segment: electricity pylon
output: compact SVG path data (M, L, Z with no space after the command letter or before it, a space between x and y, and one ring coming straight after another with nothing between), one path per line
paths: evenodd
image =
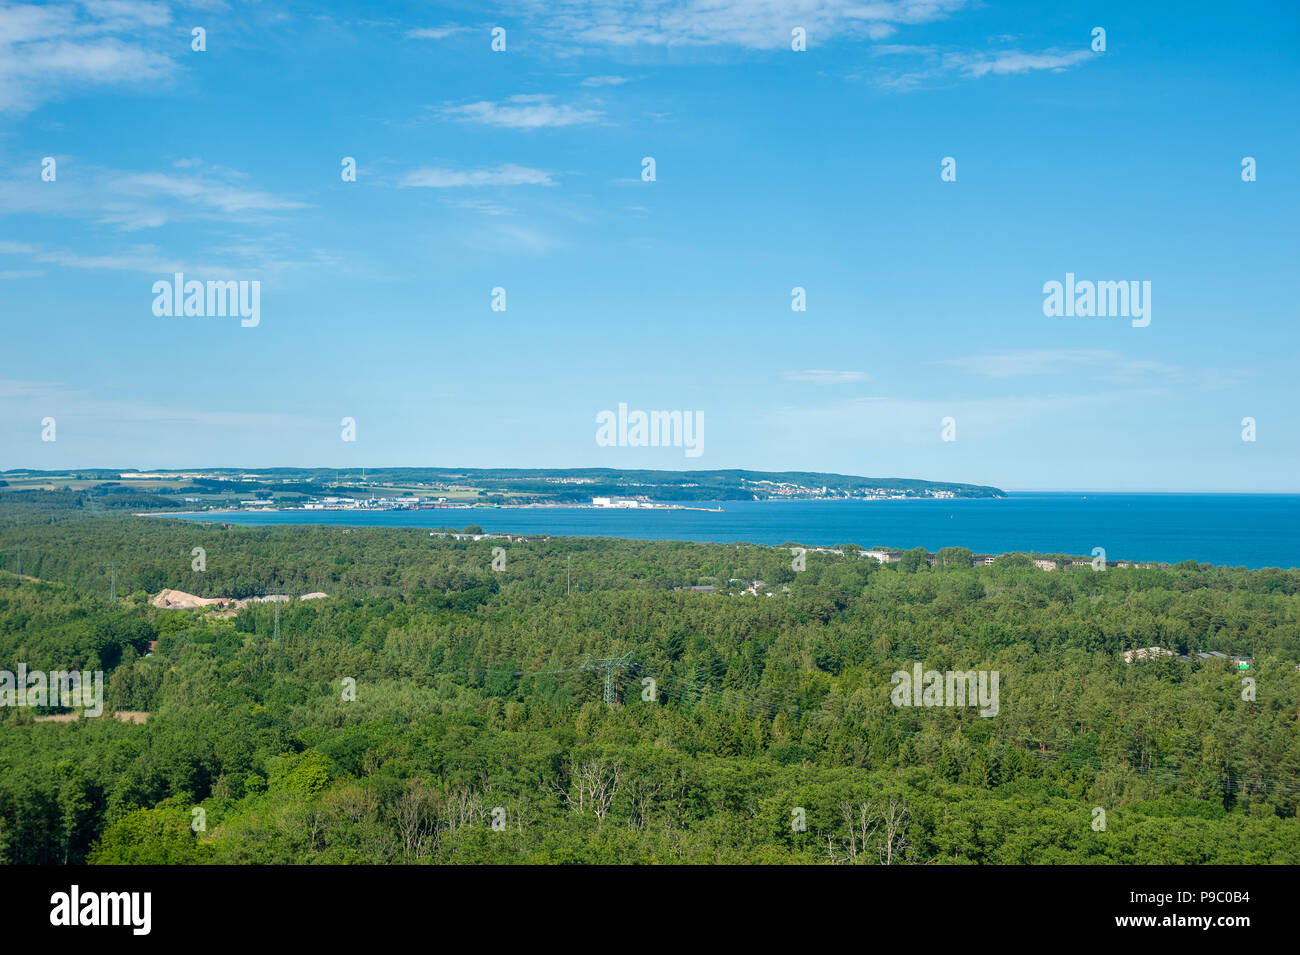
M595 658L588 654L584 661L578 668L582 670L602 671L604 675L604 681L603 702L611 705L616 702L613 682L615 669L626 668L632 665L632 652L629 652L620 657L600 658Z
M17 570L16 575L18 578L18 583L21 584L21 547L17 551ZM13 553L13 551L6 550L4 551L0 551L0 554L4 554L7 558L9 554ZM8 560L6 558L6 564L8 564Z
M254 600L259 603L271 602L273 605L273 632L272 637L273 641L278 642L280 638L280 605L281 601L277 599L271 599L281 595L256 594L249 600ZM256 633L256 616L253 617L254 631Z

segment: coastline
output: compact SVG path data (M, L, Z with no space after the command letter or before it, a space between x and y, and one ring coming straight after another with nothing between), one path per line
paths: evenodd
M205 524L226 523L242 526L395 527L433 529L475 523L485 533L533 537L608 538L781 546L836 547L849 543L863 547L923 548L932 554L945 547L964 547L977 554L1079 555L1090 560L1102 549L1112 565L1119 561L1174 564L1188 560L1224 567L1300 568L1300 495L1174 495L1041 492L1011 495L1006 498L933 501L922 507L915 501L799 501L797 507L775 507L773 501L728 501L724 509L614 508L568 505L520 506L499 505L430 510L316 510L139 512L139 516L165 517ZM461 511L460 519L447 517L447 510Z

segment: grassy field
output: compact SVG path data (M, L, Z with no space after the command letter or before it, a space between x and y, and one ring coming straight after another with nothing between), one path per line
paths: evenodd
M8 486L0 486L0 493L40 490L51 491L68 489L74 491L89 491L107 484L114 485L113 490L169 494L177 493L200 498L209 503L249 498L275 481L250 482L235 489L223 489L218 491L195 484L186 477L121 479L85 478L79 471L57 474L29 475L0 475ZM409 494L425 498L446 498L449 502L472 503L481 500L484 492L481 488L462 485L438 488L412 483L404 483L387 486L345 484L327 489L322 489L322 493L358 497L395 497ZM274 501L287 496L282 492L274 492Z
M0 478L8 483L8 487L0 487L0 492L9 491L38 490L57 490L68 488L75 491L87 490L107 482L99 479L82 479L72 475L62 476L43 475L38 477L24 476L12 476ZM165 480L146 479L142 480L118 480L113 482L126 489L149 491L171 491L192 488L191 482L187 479Z

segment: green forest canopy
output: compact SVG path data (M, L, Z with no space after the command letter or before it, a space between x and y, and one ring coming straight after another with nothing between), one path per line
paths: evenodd
M860 556L810 553L797 573L785 548L593 539L458 541L419 530L318 527L243 528L86 513L80 494L51 492L0 505L0 667L104 669L108 709L149 713L143 725L106 718L37 723L45 709L0 708L0 861L11 863L569 862L1244 863L1300 861L1300 672L1300 571L1204 567L1042 571L1014 558L976 569L955 561L884 566ZM922 662L927 669L997 670L1002 704L993 719L966 708L892 706L890 674ZM165 587L209 597L327 592L327 599L216 611L156 609L147 599ZM1222 660L1122 662L1123 650L1153 646L1183 653L1214 650L1253 658L1247 677ZM604 673L583 664L626 656L610 673L616 703L604 704ZM505 570L492 571L493 547L505 546ZM755 579L773 596L740 596ZM194 547L205 551L206 570L194 571ZM11 573L20 546L24 580Z

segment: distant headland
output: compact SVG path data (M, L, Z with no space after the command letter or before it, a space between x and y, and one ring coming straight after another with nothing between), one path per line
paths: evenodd
M813 471L702 470L690 471L583 468L562 469L382 468L224 468L151 470L90 468L61 471L15 470L0 472L0 491L61 490L85 493L92 502L107 507L167 509L278 507L331 509L543 505L627 506L703 502L782 500L875 500L1005 498L1007 493L997 487L906 478L874 478Z

